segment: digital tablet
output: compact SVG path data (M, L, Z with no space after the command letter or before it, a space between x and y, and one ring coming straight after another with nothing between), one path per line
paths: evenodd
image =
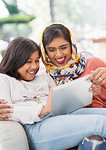
M88 75L86 76L85 76L81 78L74 80L69 83L67 83L63 85L58 86L53 88L52 106L52 116L63 115L68 114L76 110L84 107L92 103L92 95L93 95L90 91L89 93L89 88L90 88L92 83L85 80L87 79L89 75Z

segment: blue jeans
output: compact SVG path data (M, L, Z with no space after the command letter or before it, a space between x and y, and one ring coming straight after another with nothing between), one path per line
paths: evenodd
M104 138L103 141L90 140L87 138L83 139L83 140L79 145L77 150L106 150L106 141Z
M105 115L106 117L106 108L81 108L83 109L79 109L71 113L71 115Z
M75 112L71 114L58 116L54 117L50 117L43 120L34 124L30 125L24 125L28 138L30 147L30 150L65 150L76 146L86 137L93 135L99 135L106 138L106 118L105 113L106 115L106 109L99 108L99 109L90 108L90 110L84 108L84 109L79 110L81 114L78 113L76 116ZM90 112L90 115L86 115L89 114ZM97 113L98 115L95 114ZM87 114L86 112L87 110ZM99 110L99 114L98 112Z

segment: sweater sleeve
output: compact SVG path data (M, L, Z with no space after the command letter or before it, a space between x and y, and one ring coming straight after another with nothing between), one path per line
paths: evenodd
M33 101L28 101L30 102L20 102L16 104L12 104L14 113L13 113L11 118L9 119L11 120L18 121L23 124L34 124L32 123L41 121L41 117L40 119L39 114L40 114L43 104L39 104Z
M96 57L89 57L87 60L86 70L83 75L89 74L93 72L91 71L94 71L98 68L102 68L100 67L106 68L106 62ZM98 108L99 107L106 108L106 83L102 85L101 86L101 93L97 95L94 95L93 97L93 101L91 105L90 106L90 107L94 107Z
M18 102L15 104L12 102L10 87L9 83L7 79L8 78L6 78L2 76L4 75L0 76L0 99L3 99L9 102L7 103L13 106L13 113L11 114L12 118L11 116L10 120L18 121L23 124L33 124L35 122L41 121L41 117L40 119L39 115L44 104L41 102L42 103L38 103L34 101Z
M104 67L106 68L106 62L97 57L89 57L87 60L87 65L88 67L86 68L91 70L92 67L92 71L95 71L97 68Z

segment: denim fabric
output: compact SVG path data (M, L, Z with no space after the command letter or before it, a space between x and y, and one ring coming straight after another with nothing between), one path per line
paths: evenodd
M106 108L81 108L83 109L79 109L71 113L71 115L102 115L106 116Z
M30 125L24 125L28 138L30 147L30 150L64 150L75 147L76 146L86 137L93 135L99 135L106 138L106 116L94 115L73 115L67 114L69 115L63 115L54 117L50 117L43 120L34 124Z
M104 140L102 141L90 140L87 138L85 138L79 145L78 150L106 150L106 141Z
M75 148L70 148L66 150L78 150L78 147L73 147Z

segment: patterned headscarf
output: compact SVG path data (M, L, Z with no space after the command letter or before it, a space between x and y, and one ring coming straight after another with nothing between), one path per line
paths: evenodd
M41 50L42 54L41 58L47 70L47 73L51 74L50 75L54 80L56 84L56 85L60 85L68 82L69 81L75 80L73 79L76 78L82 74L85 68L86 62L86 61L85 57L80 54L77 52L77 48L73 39L72 40L72 35L70 30L66 27L68 30L70 34L72 46L72 51L71 58L65 66L59 67L56 66L52 63L50 61L47 54L46 53L42 42L43 38L43 35L46 29L46 27L44 30L42 34L41 45Z

